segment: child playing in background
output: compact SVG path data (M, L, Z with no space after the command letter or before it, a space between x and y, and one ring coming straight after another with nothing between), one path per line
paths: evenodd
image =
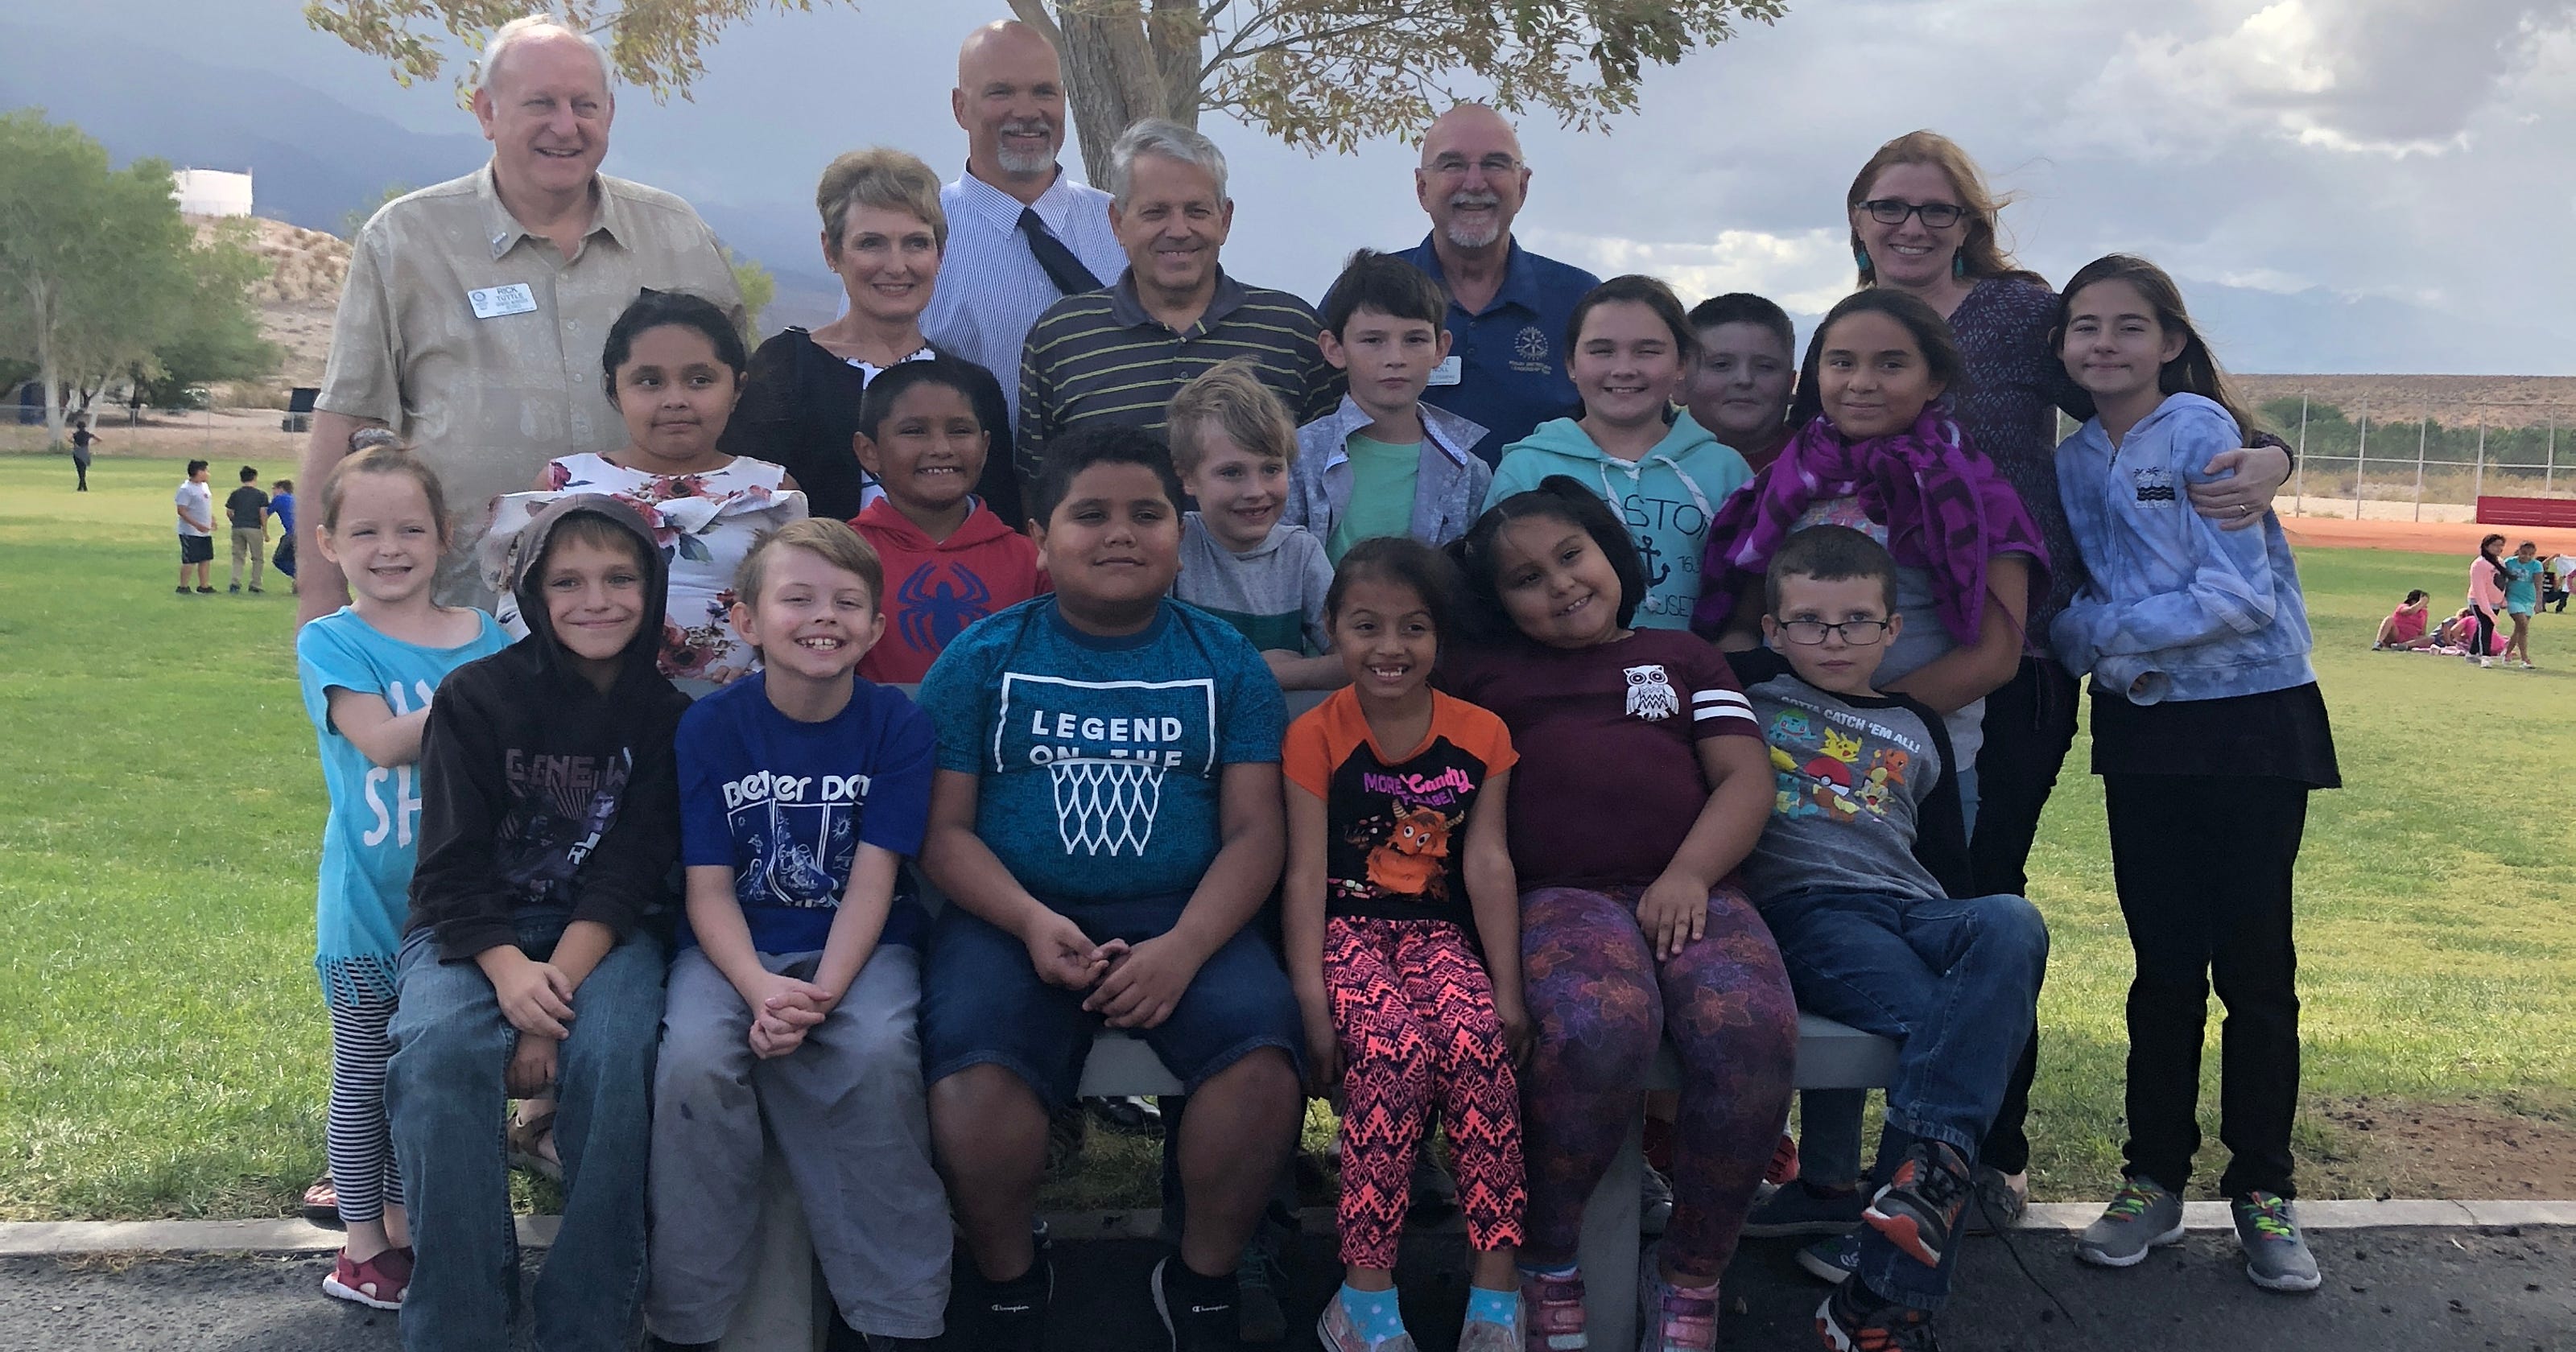
M295 519L296 503L292 479L280 478L274 482L269 509L280 525L280 537L270 562L276 571L289 579L292 591L296 567L295 542L296 538Z
M2412 589L2383 622L2374 638L2373 649L2420 650L2435 646L2441 639L2428 624L2428 593L2421 589Z
M212 497L207 481L208 461L194 458L186 463L184 479L173 497L180 553L177 593L190 595L189 574L192 567L196 574L195 594L213 594L209 576L212 556Z
M1520 1255L1524 1324L1530 1347L1582 1347L1584 1280L1574 1262L1586 1204L1636 1120L1637 1089L1666 1034L1683 1066L1670 1224L1639 1274L1644 1348L1680 1352L1714 1347L1718 1285L1785 1119L1797 1038L1796 1007L1775 945L1733 878L1771 812L1774 788L1749 704L1720 655L1690 634L1630 627L1648 589L1644 566L1626 528L1594 488L1563 475L1495 504L1457 545L1474 637L1449 667L1449 692L1495 712L1511 732L1521 786L1508 800L1509 849L1520 888L1525 999L1537 1031L1523 1084L1529 1230Z
M267 550L267 525L270 512L270 498L257 486L258 472L254 466L243 465L239 471L239 486L226 498L225 509L230 528L231 560L230 592L237 594L243 591L243 569L246 558L250 569L249 593L261 594Z
M1888 1178L1864 1212L1856 1271L1817 1310L1818 1331L1835 1352L1931 1347L1930 1318L1946 1299L1978 1154L2033 1025L2049 940L2038 911L2019 896L1980 895L1969 878L1966 831L1957 800L1955 764L1940 715L1911 697L1879 693L1872 680L1889 640L1900 634L1894 559L1869 536L1842 526L1814 526L1792 535L1771 557L1762 627L1770 646L1732 656L1776 767L1776 806L1743 869L1743 881L1778 944L1800 1006L1900 1044L1881 1153Z
M316 727L329 808L323 839L316 909L316 959L332 1027L332 1067L326 1153L347 1238L323 1287L331 1295L381 1309L399 1309L413 1267L385 1106L386 1030L394 1008L394 963L407 915L422 795L416 767L433 694L450 671L506 645L500 628L479 609L438 607L431 595L438 562L451 537L440 481L388 431L369 428L323 486L317 545L351 580L352 603L303 627L296 636L299 678L306 713Z
M1249 925L1278 880L1284 832L1277 758L1284 717L1281 690L1251 645L1221 619L1166 596L1181 560L1180 486L1161 439L1140 429L1095 422L1049 442L1031 503L1040 552L1056 590L991 617L948 647L920 687L920 703L938 726L939 758L922 866L950 902L934 922L919 1022L934 1138L973 1273L965 1346L1014 1349L1038 1347L1050 1304L1051 1265L1030 1231L1047 1152L1048 1110L1071 1104L1096 1030L1105 1023L1142 1039L1192 1096L1176 1150L1188 1208L1177 1251L1155 1268L1151 1295L1178 1352L1237 1346L1237 1269L1300 1121L1298 1003L1276 958Z
M1630 274L1602 283L1576 303L1567 332L1569 374L1582 397L1581 417L1551 420L1505 450L1486 499L1487 507L1559 474L1592 486L1625 523L1642 558L1648 590L1634 621L1651 628L1687 629L1702 592L1701 552L1713 517L1750 475L1743 458L1673 404L1690 373L1697 339L1677 298L1661 280Z
M556 458L540 472L535 491L498 498L483 555L487 579L499 594L497 617L515 635L529 630L506 581L514 568L505 545L564 494L606 494L624 501L650 524L668 574L667 613L656 621L661 673L699 694L751 671L756 658L731 627L732 581L740 562L762 532L806 515L805 499L781 466L724 452L718 445L740 391L746 358L742 336L717 305L688 293L645 290L619 317L604 339L603 388L629 431L629 445L605 456L587 453Z
M2267 515L2259 530L2227 531L2190 509L2185 489L2210 477L2203 466L2251 432L2170 277L2146 260L2114 254L2081 268L2065 289L2057 338L2067 373L2093 396L2098 414L2057 448L2060 494L2090 582L2051 625L2055 652L2092 681L2093 768L2103 781L2116 889L2137 962L2129 994L2124 1183L2107 1210L2079 1239L2077 1257L2100 1266L2129 1267L2183 1236L2183 1195L2200 1138L2196 1115L2208 991L2213 981L2226 1008L2220 1132L2231 1158L2221 1181L2252 1282L2269 1291L2313 1291L2320 1269L2294 1220L2291 1139L2301 1063L2293 936L2293 875L2311 790L2340 784L2329 720L2309 659L2312 643L2295 563L2279 522ZM2228 829L2210 830L2211 805L2225 804Z
M1283 751L1290 842L1282 910L1289 969L1305 1021L1310 1086L1319 1096L1342 1090L1339 1223L1346 1282L1323 1313L1317 1334L1327 1352L1409 1348L1392 1276L1415 1162L1435 1107L1443 1117L1474 1259L1462 1352L1523 1352L1514 1258L1525 1200L1514 1059L1528 1050L1529 1019L1520 994L1518 902L1503 824L1513 755L1509 734L1493 714L1430 688L1454 588L1454 569L1443 555L1407 536L1367 538L1344 555L1327 602L1328 619L1350 682L1292 724Z
M1172 461L1198 509L1185 514L1175 597L1224 618L1254 644L1283 689L1326 689L1344 680L1340 660L1332 655L1322 610L1333 572L1322 545L1307 529L1281 520L1298 441L1288 413L1249 361L1222 363L1181 387L1166 415Z
M1492 470L1473 451L1486 434L1481 425L1421 400L1429 383L1449 362L1451 337L1444 327L1449 297L1425 272L1399 258L1364 249L1353 254L1323 300L1318 344L1326 362L1348 376L1348 391L1335 411L1298 429L1285 519L1323 539L1328 559L1336 563L1361 539L1407 535L1436 547L1462 535L1481 509Z
M922 914L902 864L920 849L936 748L928 719L897 690L856 679L853 673L886 626L876 604L884 573L866 542L837 520L791 521L753 547L738 576L734 626L761 655L761 669L697 702L682 719L677 742L688 907L669 984L654 1090L651 1203L659 1243L652 1247L647 1324L667 1344L711 1344L722 1338L754 1274L764 1136L775 1141L802 1195L817 1258L842 1318L874 1348L925 1347L942 1332L951 1244L941 1183L932 1163L916 1030Z
M1706 300L1691 310L1688 317L1696 338L1696 352L1684 390L1690 415L1702 427L1739 454L1756 474L1780 454L1793 429L1787 418L1798 368L1792 320L1775 302L1751 293L1731 293Z
M2505 654L2508 661L2518 660L2522 670L2534 669L2529 650L2530 621L2540 605L2540 582L2547 569L2537 556L2537 544L2532 541L2523 541L2515 554L2502 563L2505 574L2505 610L2511 622L2511 635Z
M2490 533L2481 538L2477 555L2470 561L2467 600L2475 622L2474 640L2469 645L2469 658L2483 668L2495 665L2493 655L2505 646L2495 638L2499 629L2497 618L2505 607L2507 574L2502 550L2507 537L2499 533Z
M645 1277L646 1167L653 1062L664 998L662 945L637 922L668 900L668 879L679 861L679 813L672 738L688 701L656 669L667 573L646 520L615 498L584 493L556 500L527 525L510 588L531 632L502 651L459 668L442 687L423 735L420 854L397 974L387 1101L418 1254L404 1306L403 1340L415 1352L507 1346L517 1258L504 1156L496 1137L505 1097L532 1097L552 1087L559 1102L564 1220L534 1288L535 1342L565 1352L624 1352Z
M1045 586L1034 546L971 492L984 472L990 441L974 402L979 373L953 358L941 356L895 365L874 379L862 400L855 443L859 462L883 494L849 522L879 556L888 594L876 601L887 631L859 662L859 675L876 683L917 683L948 643L972 623L1037 595Z

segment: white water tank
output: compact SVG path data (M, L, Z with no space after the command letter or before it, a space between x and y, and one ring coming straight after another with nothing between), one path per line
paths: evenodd
M173 195L182 214L219 217L251 216L253 207L253 179L251 173L185 168L175 171Z

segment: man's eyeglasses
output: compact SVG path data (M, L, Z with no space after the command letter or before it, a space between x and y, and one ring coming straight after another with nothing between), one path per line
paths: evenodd
M1829 635L1838 636L1846 644L1852 646L1872 646L1882 642L1891 626L1889 621L1880 619L1860 619L1831 624L1812 620L1777 620L1778 630L1792 642L1805 647L1823 644Z
M1964 208L1954 204L1937 202L1920 204L1911 204L1898 199L1871 199L1861 204L1874 220L1882 224L1901 226L1909 215L1918 215L1925 227L1936 230L1946 228L1959 222L1967 213Z
M1521 162L1512 156L1497 153L1488 155L1474 162L1473 166L1489 178L1498 178L1509 175L1521 168ZM1435 160L1430 167L1431 173L1450 178L1463 177L1471 167L1470 162L1459 156L1443 155Z

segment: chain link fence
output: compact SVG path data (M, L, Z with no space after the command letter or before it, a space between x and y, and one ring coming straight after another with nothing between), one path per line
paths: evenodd
M2252 411L2297 450L2297 470L2282 490L2282 508L2294 515L2439 522L2473 520L2479 496L2576 497L2576 404L2518 403L2411 404L2404 417L2376 417L2365 402L2348 409L2308 396L2272 398Z

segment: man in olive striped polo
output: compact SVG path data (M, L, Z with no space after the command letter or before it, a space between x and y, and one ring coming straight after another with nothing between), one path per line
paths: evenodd
M1033 482L1045 443L1087 421L1103 419L1160 430L1171 396L1187 381L1228 358L1247 359L1300 425L1333 410L1343 394L1343 378L1320 357L1317 316L1304 301L1289 293L1246 285L1225 274L1218 261L1233 215L1223 155L1206 137L1169 121L1149 118L1126 130L1112 150L1110 220L1130 264L1116 283L1102 290L1067 296L1051 305L1032 328L1023 352L1017 454L1024 484Z

